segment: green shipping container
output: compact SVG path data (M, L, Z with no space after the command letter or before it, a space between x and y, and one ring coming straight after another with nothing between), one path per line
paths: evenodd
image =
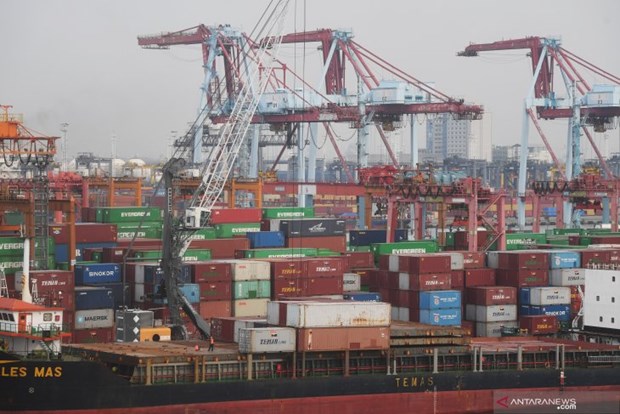
M271 285L270 281L266 280L255 280L251 281L237 281L233 282L233 298L237 299L270 298L271 292Z
M416 240L412 241L407 241L391 243L379 243L371 244L370 250L374 255L377 261L380 255L393 254L429 253L434 253L439 251L436 241L432 240Z
M347 249L348 251L357 252L370 252L370 246L348 246Z
M546 231L546 235L549 236L554 236L575 235L580 235L584 234L584 229L566 228L554 228L552 229L547 229Z
M201 228L194 232L190 237L191 240L208 240L215 239L217 238L216 231L214 227L208 227L204 228Z
M0 257L11 256L16 256L23 255L24 238L20 237L0 237ZM53 238L49 237L48 240L48 256L49 254L53 255L55 251L55 243ZM39 242L35 242L35 246L37 246Z
M183 257L182 261L186 262L193 261L204 261L211 260L211 250L207 249L188 249L185 253ZM144 261L159 260L161 259L161 250L141 250L135 252L134 257L136 259L140 259Z
M24 224L24 217L22 212L16 211L7 211L5 212L4 213L4 223L7 225L20 225Z
M277 249L251 249L242 251L245 258L265 259L266 258L285 258L308 257L316 257L319 249L313 248L285 248Z
M262 208L262 217L266 219L282 219L305 218L315 218L314 207L274 207L272 208Z
M107 207L103 208L97 209L97 220L101 219L101 222L108 223L117 223L143 221L145 222L150 221L162 221L162 210L158 207ZM101 211L101 217L100 214L100 209Z
M338 252L333 251L328 249L318 249L317 254L318 257L326 257L339 256L342 255Z
M521 250L535 247L536 245L546 244L546 235L543 233L506 233L506 250ZM495 243L491 246L491 250L497 250L497 243Z
M126 239L141 238L154 239L158 239L162 237L162 228L145 228L147 229L133 230L121 231L117 231L117 235L118 239Z
M143 230L155 228L161 230L162 230L163 226L163 220L157 221L146 221L142 223L138 222L129 222L117 223L116 225L119 232L124 231L122 232L128 231Z
M6 256L0 257L0 268L7 274L14 274L18 271L23 271L23 255L18 255L16 256ZM56 264L55 259L53 255L48 256L47 266L42 265L39 261L35 261L31 267L31 269L56 269Z
M216 238L231 238L234 236L242 236L249 232L260 232L260 223L227 223L225 224L219 224L215 225Z

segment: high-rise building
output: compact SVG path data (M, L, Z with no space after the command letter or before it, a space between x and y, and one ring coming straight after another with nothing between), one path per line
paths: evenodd
M441 162L445 159L453 156L457 156L461 158L472 158L471 147L472 141L471 124L471 120L456 120L452 114L440 114L433 118L427 120L426 139L427 159L437 162Z

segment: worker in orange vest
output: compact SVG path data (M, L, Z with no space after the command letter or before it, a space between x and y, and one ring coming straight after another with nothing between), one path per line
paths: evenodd
M209 338L209 346L208 350L211 351L215 350L214 349L214 337L211 335Z

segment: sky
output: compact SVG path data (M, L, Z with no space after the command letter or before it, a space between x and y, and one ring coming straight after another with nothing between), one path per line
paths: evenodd
M269 2L254 0L201 1L194 0L3 0L2 5L0 87L0 104L13 106L13 112L24 114L24 125L44 135L63 136L60 125L67 122L66 144L69 157L82 152L125 158L163 159L168 156L171 137L185 131L195 117L199 101L199 87L203 78L200 46L180 46L165 50L144 50L137 45L137 36L192 27L201 24L209 25L228 24L249 33ZM384 0L376 2L362 2L355 0L291 0L286 24L289 32L322 28L351 29L357 42L416 78L433 82L444 94L485 106L483 129L494 145L511 145L518 142L521 129L523 101L531 79L531 63L524 51L487 53L475 58L456 57L456 53L472 42L482 43L528 36L561 36L563 47L613 74L620 75L620 53L616 43L620 37L620 2L616 0L596 0L586 3L574 0L518 1L479 0ZM566 137L566 121L544 121L543 126L559 156L563 156ZM594 135L603 150L620 152L620 130ZM406 134L396 133L393 139L396 148L406 147ZM321 73L303 66L308 78L314 82ZM530 133L530 145L543 145L539 137ZM380 144L373 142L370 151L382 151ZM301 50L282 49L289 57ZM316 50L308 50L308 60L317 56Z

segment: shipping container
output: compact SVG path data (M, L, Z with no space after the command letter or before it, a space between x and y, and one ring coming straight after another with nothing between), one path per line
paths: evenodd
M519 319L519 323L520 329L528 330L526 331L532 335L544 335L557 333L559 327L557 318L555 316L537 315L522 315Z
M113 308L117 308L127 306L131 304L132 298L131 290L129 285L121 283L105 283L107 284L87 285L93 287L100 287L110 289L113 299Z
M443 290L439 291L423 291L419 292L419 305L420 309L431 310L457 308L461 308L461 292L456 290Z
M139 342L149 342L170 341L172 337L172 332L170 327L159 326L157 327L144 327L139 330Z
M466 307L466 319L481 322L492 322L515 321L517 320L517 305L496 305L484 306L468 304Z
M287 258L291 258L308 257L317 256L317 248L283 248L281 249L257 249L249 250L251 249L240 250L241 257L245 258L258 259Z
M74 274L72 271L52 270L30 270L30 278L31 284L36 284L38 293L41 295L56 290L73 290L74 284ZM20 270L14 280L14 287L15 291L20 292L22 291L23 283L22 277L23 273ZM9 288L12 286L7 283Z
M259 222L255 222L249 223L229 223L215 224L216 238L230 238L238 236L246 236L247 233L258 232L261 230Z
M299 280L299 285L302 297L303 296L332 295L343 295L343 281L342 276L333 276L331 277L306 277Z
M550 251L549 254L550 269L556 269L579 268L581 265L581 256L579 252L575 251Z
M390 331L389 327L342 327L338 328L330 327L315 327L311 328L303 328L297 329L297 352L317 351L376 350L389 349Z
M377 261L380 255L401 254L435 253L439 250L436 241L430 241L422 240L420 241L407 241L391 243L379 243L370 245L371 251L374 255Z
M352 252L347 252L343 255L348 258L348 269L366 268L370 268L374 267L374 255L370 252L354 252L350 251Z
M295 329L284 327L265 327L263 328L243 328L239 330L239 353L247 353L288 352L294 352L296 347L296 334Z
M347 292L343 294L343 300L348 300L362 302L381 302L382 298L380 294L376 292Z
M259 298L255 299L248 299L236 300L232 301L232 315L238 317L245 317L249 316L256 317L265 317L267 312L267 304L270 299L262 299Z
M116 341L121 342L137 342L140 340L139 331L143 328L149 328L154 326L154 315L153 311L137 309L120 309L115 312Z
M313 237L330 236L345 235L346 220L323 218L325 219L311 218L309 219L293 219L281 220L279 230L283 232L286 238L305 237Z
M467 288L467 303L470 304L485 306L498 305L512 305L517 304L517 290L515 287L501 286L478 286Z
M197 284L188 283L184 284L179 284L178 287L182 295L191 303L195 304L199 303L201 295L200 286Z
M462 253L460 252L445 252L450 256L450 260L451 270L464 270L464 257Z
M208 320L212 318L219 317L228 317L232 316L232 301L228 300L221 300L217 301L213 300L214 301L201 301L198 306L200 315L203 319Z
M580 269L574 268L576 269L555 269L551 270L549 276L551 286L570 286L585 285L585 269L579 268Z
M286 242L286 247L291 248L318 248L317 255L325 255L319 250L326 249L335 252L339 255L347 251L346 242L346 237L343 235L339 235L335 236L302 237L287 238ZM334 253L330 253L329 255L334 255Z
M211 281L209 282L199 282L198 284L200 292L200 301L232 300L231 281Z
M272 302L276 307L284 303L285 322L285 326L303 328L328 327L378 326L389 326L391 313L389 304L381 302L365 302L344 301L340 302ZM269 324L280 325L281 321L279 319L273 320L273 315L268 313L267 317ZM270 305L269 310L273 308Z
M97 208L97 221L105 223L118 223L142 221L146 222L151 221L162 221L162 212L160 208L156 207L106 207L104 208Z
M450 272L451 278L451 288L454 289L463 289L465 286L465 271L463 270L453 270Z
M240 281L235 281L232 283L233 297L235 299L244 299L267 298L271 298L271 282L268 280L244 280Z
M256 232L248 232L246 235L249 241L250 245L250 249L267 248L280 248L285 246L285 241L283 233L279 231L260 231Z
M111 288L95 287L77 286L75 289L75 310L84 310L99 309L114 308L114 300Z
M119 264L93 264L89 265L75 265L75 281L76 285L92 285L121 282L121 272Z
M75 231L74 240L75 243L89 243L112 242L117 242L117 228L116 224L90 223L75 223L74 227ZM69 224L49 225L49 234L54 240L56 244L65 244L69 243Z
M491 268L481 268L479 269L469 269L465 271L464 276L464 283L465 287L486 286L492 286L496 285L496 270Z
M164 279L164 274L159 263L150 263L147 262L143 263L136 263L133 268L133 277L136 283L143 283L156 285L161 283ZM183 265L181 268L181 272L176 275L177 281L180 283L191 283L191 269L189 265Z
M341 257L335 257L333 258L311 258L303 259L303 268L302 277L339 277L341 278L344 272L344 259Z
M481 337L499 337L503 336L502 333L503 330L512 330L517 329L519 325L518 321L514 321L492 322L476 322L476 336Z
M86 329L109 328L114 326L114 310L110 308L107 309L77 310L74 315L74 329Z
M343 292L356 292L361 291L361 278L359 274L355 273L343 273Z
M581 250L581 263L583 268L591 267L595 265L609 264L611 260L611 253L607 250L587 249L589 250Z
M76 344L87 343L107 343L114 342L115 332L115 328L96 328L94 329L89 329L73 330L71 334L71 342Z
M549 252L540 250L534 251L526 250L528 251L493 251L487 252L487 259L489 268L502 269L509 269L513 270L520 269L549 269Z
M349 236L349 246L370 246L371 244L382 243L386 243L387 230L351 230L348 232ZM406 241L408 237L408 229L396 229L394 233L394 241L397 242Z
M189 263L190 268L191 280L194 283L226 282L232 282L232 263L221 261L202 261L204 262Z
M402 290L420 291L439 290L446 290L451 289L451 273L425 274L420 274L402 273L398 273L398 279L391 278L398 281L396 286Z
M420 309L419 315L419 319L421 323L432 325L441 326L460 326L461 322L461 308L437 309L430 310L426 309Z
M557 287L532 287L520 288L520 297L519 304L524 305L546 306L549 305L565 305L570 304L570 294L571 296L570 288L566 287Z
M243 237L238 238L222 239L192 240L190 244L190 249L207 249L211 251L211 258L215 260L226 259L234 259L237 251L247 250L249 247L249 242L247 238Z
M517 287L525 287L548 286L549 270L543 269L496 269L496 279L497 285L501 285Z
M287 219L310 218L314 218L314 207L273 207L269 208L262 208L262 218L269 219Z
M271 275L272 279L296 277L302 276L304 269L303 261L300 259L270 259L268 260L271 265Z
M570 305L553 305L541 306L521 305L519 309L521 315L538 315L555 316L559 322L566 322L570 321Z
M211 224L215 225L216 229L218 224L239 223L259 223L262 217L262 213L261 209L255 208L220 208L211 210L210 220Z
M280 277L273 279L272 284L272 294L271 298L275 300L280 300L284 298L291 297L296 297L303 296L302 292L302 288L300 284L300 279L296 276L290 276L288 277Z

